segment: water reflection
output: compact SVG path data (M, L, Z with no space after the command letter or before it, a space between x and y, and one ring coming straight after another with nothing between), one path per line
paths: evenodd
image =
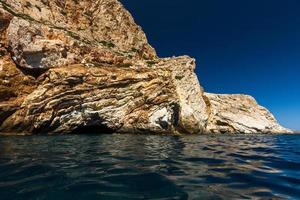
M261 135L221 136L208 135L179 137L150 135L130 135L112 134L114 135L89 136L79 135L46 137L48 136L20 137L0 137L0 195L8 199L26 198L31 199L93 199L97 198L106 199L154 199L196 199L203 198L207 199L250 198L294 198L300 196L300 147L300 139L296 136L265 136Z

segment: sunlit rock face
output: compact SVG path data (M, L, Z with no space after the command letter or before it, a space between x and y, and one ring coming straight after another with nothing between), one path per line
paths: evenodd
M79 1L75 0L0 0L0 77L0 132L7 134L55 134L83 132L90 126L97 132L164 133L178 134L182 133L233 132L251 133L262 132L268 132L275 133L287 130L279 126L272 115L259 109L256 104L240 99L227 101L222 95L220 99L211 94L205 94L195 73L195 60L187 56L168 58L158 58L154 50L148 43L144 33L124 7L116 0L100 0L96 1L88 0ZM248 111L235 111L238 103L244 104ZM254 113L250 110L259 110Z
M131 58L142 59L151 59L156 57L155 51L148 43L145 35L141 28L135 24L133 18L123 6L116 0L86 0L82 1L66 0L49 0L45 1L37 0L2 0L2 7L7 11L14 16L7 31L7 37L13 52L15 61L20 67L29 68L48 68L77 63L122 63Z
M195 65L195 60L187 56L161 59L157 58L155 51L148 43L146 38L140 27L135 24L131 16L117 0L89 1L17 1L9 0L1 2L2 7L1 11L3 17L2 38L6 58L2 57L0 62L5 63L8 58L11 67L33 82L29 92L10 97L8 91L4 94L5 98L0 104L5 105L18 99L18 104L13 104L12 108L4 110L1 125L2 132L11 133L17 132L29 134L36 133L69 133L83 127L91 126L118 132L186 133L196 133L203 132L205 128L203 124L207 119L205 102L200 98L204 92L200 89L197 77L194 73ZM14 82L14 78L7 77L7 81ZM20 82L18 88L26 83Z
M207 131L213 133L279 133L290 133L291 131L280 126L273 115L265 108L257 104L254 98L248 95L239 95L213 94L205 93L209 103L209 118L207 126Z
M116 132L129 132L140 133L144 132L161 133L177 133L181 132L190 133L202 132L203 128L199 120L202 117L201 112L205 112L205 103L194 106L194 101L189 99L182 90L189 89L191 95L201 95L201 91L197 82L194 85L186 84L186 81L198 81L192 71L193 60L187 57L176 58L176 62L172 59L158 60L158 63L150 67L146 65L128 67L112 66L104 66L90 67L80 64L54 68L49 70L38 78L39 86L30 94L25 98L21 106L9 117L5 121L2 125L2 129L6 132L11 132L18 130L27 133L68 133L85 126L97 126ZM176 73L181 75L181 80L178 80ZM187 114L186 109L192 110Z

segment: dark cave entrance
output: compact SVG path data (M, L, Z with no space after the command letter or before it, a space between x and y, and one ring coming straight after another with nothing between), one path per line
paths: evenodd
M112 134L116 132L114 129L110 128L105 125L101 124L96 124L98 125L93 125L81 126L72 131L71 134L75 134L82 135L82 134L87 135L91 135L108 134Z

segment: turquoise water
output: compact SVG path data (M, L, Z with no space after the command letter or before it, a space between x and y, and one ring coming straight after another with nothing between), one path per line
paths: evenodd
M268 136L260 135L252 136L248 135L230 136L187 136L181 137L149 135L129 135L115 134L111 135L80 135L58 136L6 137L0 137L0 199L51 199L55 200L62 199L99 199L103 200L110 199L158 199L162 200L171 199L221 199L274 198L295 199L300 198L300 137L290 135Z

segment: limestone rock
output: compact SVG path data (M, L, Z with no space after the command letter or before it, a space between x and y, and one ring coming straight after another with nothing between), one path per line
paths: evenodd
M247 96L217 95L204 93L195 73L195 60L187 56L167 58L158 58L154 50L148 43L144 33L121 3L116 0L0 0L0 132L7 134L43 134L90 133L89 127L98 133L109 132L151 133L204 133L208 132L219 133L227 132L234 133L286 133L290 131L282 128L268 111L257 104L254 99Z
M13 17L7 30L7 41L12 49L14 61L21 67L32 69L37 72L40 68L45 69L67 65L81 63L122 63L133 58L140 59L152 59L157 57L154 49L148 43L145 35L139 26L136 25L132 17L126 9L116 0L87 0L83 1L65 0L58 1L54 0L45 1L35 0L30 1L24 0L1 0L2 9L11 14Z
M205 95L208 99L210 114L207 126L207 132L216 133L291 133L291 131L279 125L274 116L265 108L257 104L256 100L252 97L248 95L237 95L215 94L205 93Z
M148 65L142 66L133 66L129 68L124 68L116 66L106 66L88 67L84 65L74 65L52 69L41 76L38 80L40 84L36 90L26 97L20 108L8 118L4 122L1 127L3 132L12 132L20 129L24 133L68 133L84 127L95 126L100 130L109 130L115 132L130 132L137 133L141 132L166 133L179 132L192 133L204 131L200 119L204 117L200 114L205 114L205 103L200 104L191 97L196 95L201 96L201 91L196 77L193 73L194 65L194 60L187 57L181 57L179 58L162 60L150 67ZM181 78L179 80L176 74L180 74Z

